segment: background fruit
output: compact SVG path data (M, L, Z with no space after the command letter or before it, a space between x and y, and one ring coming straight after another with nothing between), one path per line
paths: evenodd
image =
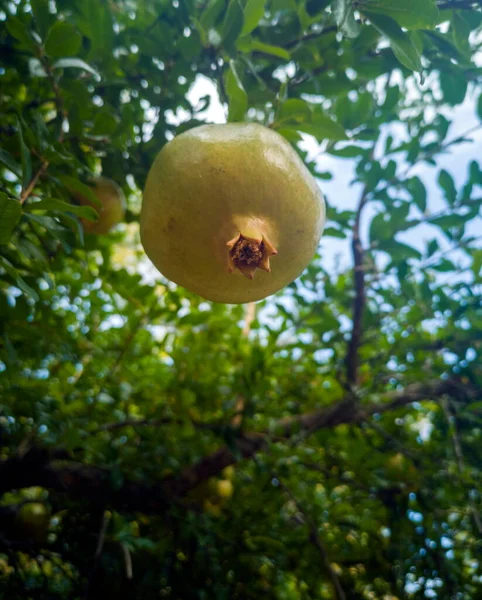
M298 277L315 253L325 220L325 207L322 195L315 181L292 147L279 134L258 124L239 123L223 125L205 125L185 132L166 145L158 155L150 171L145 189L141 217L141 239L147 255L166 277L209 300L234 304L258 300L276 292ZM251 258L251 248L246 248L229 262L230 251L236 251L240 234L250 243L256 240L261 243L259 256ZM256 260L259 268L253 273Z
M50 520L50 515L48 510L45 505L39 502L28 502L21 506L16 515L15 520L16 531L18 536L23 538L32 540L39 544L44 543L46 539Z
M99 217L97 221L90 221L82 219L85 232L91 234L105 235L116 225L123 220L125 212L125 197L121 188L113 181L107 178L100 177L95 180L92 190L101 202L101 206L96 205L89 199L79 194L75 196L78 202L83 205L91 206L99 213Z
M232 496L234 489L232 482L228 479L223 479L218 481L217 488L217 492L220 497L224 499L230 498Z

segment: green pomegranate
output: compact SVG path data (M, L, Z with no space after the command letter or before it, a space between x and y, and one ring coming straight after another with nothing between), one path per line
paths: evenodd
M89 234L104 235L108 233L112 228L124 219L125 211L125 197L121 188L113 181L104 177L98 177L91 186L92 192L96 195L100 202L100 206L95 204L89 199L77 193L75 196L77 201L82 205L91 206L98 212L98 220L94 222L86 219L82 219L85 232Z
M22 539L31 539L40 544L45 543L48 531L50 519L50 515L48 510L44 504L39 502L27 502L19 510L15 518L15 525L17 533Z
M325 203L317 184L293 148L276 132L257 124L239 123L233 124L200 126L181 134L163 147L150 170L145 188L140 222L142 243L149 258L165 277L209 300L235 304L260 300L280 290L300 275L315 253L325 223Z

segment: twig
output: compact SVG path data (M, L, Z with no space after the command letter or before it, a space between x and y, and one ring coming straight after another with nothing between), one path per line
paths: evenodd
M252 324L256 318L256 302L252 302L246 305L246 309L244 325L242 332L243 337L247 337L250 332Z
M144 314L138 321L131 330L127 336L125 341L118 355L111 368L106 376L106 379L112 377L120 366L126 355L137 334L142 327L147 323L148 319L148 315Z
M40 178L45 172L49 166L49 162L45 159L38 170L34 175L30 181L27 186L22 192L19 203L23 205L32 193L37 183Z
M291 87L299 85L303 83L309 79L313 77L329 70L329 67L326 65L322 65L299 77L294 79L290 82Z
M133 576L132 558L128 547L126 543L122 541L121 546L123 552L125 565L126 575L127 580L132 580Z
M210 47L208 50L208 55L215 67L216 81L218 85L219 94L219 98L222 105L229 105L229 100L225 86L223 75L223 67L219 65L218 60L218 56L214 47Z
M246 338L248 337L251 329L252 324L256 317L256 303L251 301L246 307L245 319L244 326L242 332L242 336ZM235 427L241 427L246 401L244 396L240 394L236 399L235 409L237 414L232 420L232 425Z
M105 511L103 515L101 530L100 529L95 555L95 559L97 559L101 556L105 540L107 529L110 521L111 515L110 511Z
M442 400L442 406L451 434L454 451L459 477L464 488L467 488L463 481L463 475L465 464L463 453L455 416L450 413L447 399ZM475 525L478 531L479 535L482 535L482 520L479 512L469 492L468 497L468 502L470 506L470 511Z
M85 594L85 598L88 599L89 597L96 573L98 569L100 560L102 553L105 541L106 534L111 517L111 513L108 511L104 511L102 519L102 522L98 537L96 549L94 556L94 562L92 568L86 587Z
M280 488L287 494L295 505L298 511L303 515L305 523L307 524L310 532L309 540L317 549L321 557L323 563L330 577L335 593L337 600L346 600L346 596L339 579L331 564L324 544L318 532L318 527L314 519L304 509L300 503L291 491L275 473L273 476L279 483Z
M303 36L299 38L295 39L289 41L284 44L280 44L281 47L288 49L294 47L307 41L309 41L337 31L337 26L330 26L325 28L320 31L308 33Z
M364 423L371 428L380 434L387 442L398 450L402 454L409 458L418 465L418 458L410 451L397 439L385 430L384 428L374 421L370 421L366 420Z
M55 97L55 103L58 115L60 116L61 123L60 124L60 132L58 138L58 142L62 143L64 139L64 132L63 127L64 123L67 119L67 115L64 104L60 89L57 82L52 68L49 61L45 56L46 55L41 55L40 59L48 78L53 90Z
M352 331L345 361L348 383L351 385L356 385L358 376L359 356L359 348L362 338L362 321L364 309L366 301L365 290L365 277L363 269L364 255L364 251L360 236L360 224L362 211L366 204L368 199L369 190L367 185L365 185L357 206L355 222L353 227L352 246L352 250L354 262L354 277L355 297L353 303L353 320Z
M63 128L64 122L67 118L67 114L65 110L64 103L61 93L51 66L47 58L42 55L40 59L53 90L55 98L55 103L57 111L61 118L60 131L57 142L62 143L64 138L64 132ZM22 206L31 194L41 176L45 173L49 165L49 161L43 159L40 167L27 186L22 192L20 199Z

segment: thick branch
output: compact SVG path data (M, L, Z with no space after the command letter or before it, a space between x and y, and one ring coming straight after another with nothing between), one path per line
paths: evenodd
M273 429L273 433L241 433L232 449L225 446L186 469L177 476L170 476L159 482L151 485L127 481L117 488L113 488L110 470L65 460L64 455L49 453L45 450L33 449L23 455L0 462L0 495L10 490L33 486L39 486L65 494L72 498L84 500L93 505L127 511L141 511L145 513L156 514L164 512L170 505L209 478L220 474L223 469L243 458L249 458L264 449L273 435L287 439L303 433L309 434L324 428L331 428L341 424L357 424L373 415L398 409L412 403L427 400L438 400L445 395L460 401L473 401L482 399L482 391L455 381L443 381L439 380L422 384L414 384L399 392L392 392L384 395L383 401L363 406L349 398L327 408L303 415L280 420Z

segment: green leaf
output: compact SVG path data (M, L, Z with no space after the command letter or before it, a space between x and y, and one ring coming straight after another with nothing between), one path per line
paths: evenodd
M482 249L478 249L473 251L472 257L473 259L471 268L473 273L477 276L482 275Z
M456 267L453 262L450 261L444 258L441 258L438 263L431 265L430 268L440 272L449 272L453 271L457 268Z
M398 23L389 17L371 13L367 13L372 25L383 35L389 39L391 48L400 63L410 70L420 72L422 68L420 55L416 48L406 33L403 32Z
M336 24L339 30L348 38L354 38L358 36L360 32L360 24L355 20L353 4L352 0L333 0L332 8Z
M427 194L425 186L422 182L419 177L415 176L409 179L406 184L407 190L412 196L414 202L423 214L426 210L427 204Z
M229 100L229 104L228 121L240 121L243 119L247 109L248 104L248 100L246 92L240 79L235 61L231 60L229 64L229 69L226 84L226 90Z
M48 263L48 258L45 251L43 247L30 241L29 239L23 237L17 240L18 247L26 257L30 260L36 261L42 263Z
M48 198L38 202L30 203L26 208L27 212L42 211L55 211L63 213L71 213L77 216L93 221L97 221L98 217L98 213L92 207L75 205L55 198Z
M22 208L19 202L9 197L4 193L0 191L0 245L4 245L9 242L14 229L21 218Z
M369 236L371 242L383 240L390 239L396 231L394 227L393 221L389 220L389 216L385 211L376 215L372 220L370 225Z
M457 193L454 181L451 175L444 169L442 169L439 174L438 180L439 186L443 189L445 198L450 205L453 205L455 202L457 197Z
M276 120L276 125L286 120L299 122L310 121L312 114L310 106L307 102L301 99L288 99L280 105L279 111Z
M278 57L286 60L290 60L291 56L289 52L285 49L281 47L263 43L258 40L253 39L251 43L251 50Z
M482 92L479 96L477 104L477 113L480 120L482 120Z
M243 28L244 22L243 11L239 2L239 0L230 0L222 28L221 37L224 45L228 51L233 51L235 43Z
M112 135L116 130L118 126L118 119L113 112L106 108L105 108L97 113L94 119L94 123L91 132L92 135Z
M112 52L114 36L112 18L110 11L107 5L97 0L82 0L79 4L83 15L78 19L77 24L86 37L90 38L91 46L88 59L97 60L110 58Z
M24 21L18 17L9 16L9 17L6 21L6 27L11 36L15 38L19 42L21 46L34 52L37 50L37 46L29 29Z
M477 402L472 402L466 405L464 411L462 412L467 412L478 411L482 410L482 401L475 401ZM479 253L482 257L482 251L479 251Z
M248 1L244 9L244 23L241 35L247 35L256 28L259 22L264 15L265 0L248 0Z
M35 20L36 28L42 39L46 38L49 27L52 20L52 16L49 11L49 0L30 0L31 5Z
M300 133L295 129L289 126L285 127L283 126L276 131L291 143L295 144L301 141L302 137Z
M28 185L32 177L32 167L30 153L24 141L22 126L19 118L17 116L17 124L19 140L21 156L22 164L22 187L25 189Z
M338 157L345 158L353 158L365 155L367 152L367 150L361 147L356 146L352 145L349 145L342 148L336 149L328 149L328 153Z
M413 30L408 32L409 38L412 42L417 51L420 55L422 55L424 48L424 44L422 35L420 31L415 31Z
M27 284L16 270L12 264L4 257L0 255L0 268L3 268L6 273L11 277L17 287L23 291L27 295L36 301L40 300L38 294Z
M421 259L421 254L418 250L413 247L401 242L397 241L391 237L389 240L385 240L380 243L379 249L389 253L393 263L410 259Z
M471 49L469 41L469 37L471 32L471 26L462 16L459 12L453 10L451 21L451 28L453 40L456 47L464 54L470 54Z
M427 247L427 255L428 257L432 256L435 252L439 250L439 244L436 238L433 238L429 243Z
M25 213L25 217L30 221L36 222L47 230L49 234L58 239L61 243L65 251L69 253L71 252L73 239L71 232L61 224L61 214L56 218L46 215L39 215L32 212Z
M466 220L464 217L456 214L449 215L444 215L430 219L429 222L432 224L437 226L445 232L449 231L451 229L460 227L464 225Z
M13 173L19 177L21 176L22 171L21 167L7 151L0 148L0 162L6 166Z
M336 141L349 139L345 131L342 126L329 117L321 113L314 113L311 123L303 123L298 126L298 130L313 136L319 141L323 139L328 139Z
M336 238L345 239L347 235L343 232L333 227L326 227L323 233L324 236L334 237Z
M84 231L83 224L81 224L77 218L67 213L63 212L58 214L58 218L60 222L71 230L74 234L79 242L81 246L84 246ZM96 220L90 218L87 220Z
M94 206L102 207L101 203L99 199L92 190L89 186L83 183L77 179L66 175L58 174L57 179L64 184L67 189L71 192L76 192L81 195L88 199Z
M472 159L469 166L469 179L472 184L477 185L482 185L482 171L477 161Z
M218 18L224 8L225 4L225 0L210 0L208 3L199 20L203 28L207 30L215 26Z
M50 28L45 45L46 53L55 58L73 56L79 52L81 47L81 36L72 24L65 22L57 22Z
M440 86L444 96L444 100L453 106L460 104L464 101L466 95L468 84L464 71L447 65L439 74L440 82Z
M360 8L369 12L384 15L393 19L402 27L409 29L433 29L437 24L439 11L433 0L366 0Z
M95 69L94 69L84 61L78 58L63 58L56 61L52 66L54 68L75 68L84 70L88 72L97 77L99 77L99 75Z
M206 46L208 42L208 38L207 33L200 20L195 17L191 17L191 19L195 27L195 28L199 35L203 46Z

